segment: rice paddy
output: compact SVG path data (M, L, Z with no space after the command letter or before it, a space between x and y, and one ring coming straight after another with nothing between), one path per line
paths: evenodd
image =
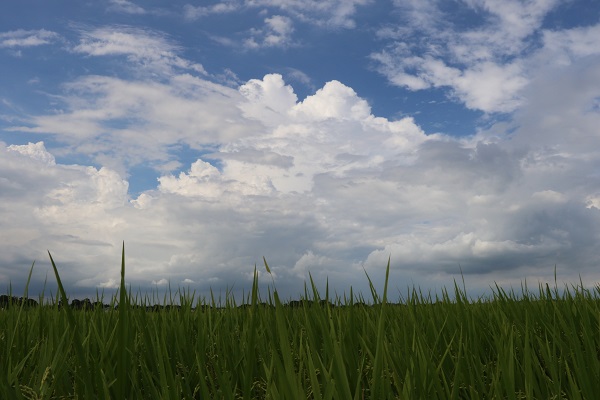
M489 298L472 301L458 285L434 300L415 289L401 305L387 302L387 274L383 295L372 289L368 301L350 292L347 297L330 299L328 292L321 296L310 281L303 300L283 303L274 286L265 294L259 292L256 270L253 288L243 306L230 299L219 305L214 298L199 299L192 293L176 292L178 307L154 304L131 296L125 288L125 256L123 250L120 293L108 300L94 299L107 306L70 307L56 264L51 260L58 281L58 294L54 302L36 305L23 301L9 301L0 308L0 399L428 399L596 399L600 377L600 289L588 290L579 285L559 289L540 285L534 294L524 286L521 293L508 292L497 286Z

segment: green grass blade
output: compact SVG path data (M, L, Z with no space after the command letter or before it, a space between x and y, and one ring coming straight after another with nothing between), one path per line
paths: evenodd
M391 257L390 257L387 264L386 271L383 297L382 302L380 305L378 326L377 331L377 338L373 374L373 389L372 394L374 398L382 399L387 397L386 388L388 387L383 376L383 371L385 363L384 345L385 337L385 306L387 299L387 294ZM373 286L369 279L370 284L373 289Z
M80 334L73 312L69 306L67 295L59 275L57 267L49 251L48 252L55 275L61 299L64 305L64 310L67 316L68 326L71 332L73 346L80 366L77 370L77 377L80 381L78 388L83 387L83 392L86 398L92 398L96 393L95 375L91 373L84 351Z
M127 399L128 372L129 368L128 357L129 350L127 345L128 339L128 322L129 314L128 299L125 282L125 246L123 242L121 262L121 279L119 293L118 315L117 326L117 357L116 398L123 399Z

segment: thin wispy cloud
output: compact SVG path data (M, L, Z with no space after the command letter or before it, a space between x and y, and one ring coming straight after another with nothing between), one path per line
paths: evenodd
M184 16L186 20L191 21L214 14L221 14L233 12L238 10L242 7L240 4L232 1L228 2L225 2L214 4L210 6L194 6L190 4L186 4L183 8Z
M351 28L355 27L354 17L360 7L372 3L372 0L326 0L322 1L316 0L245 0L246 5L252 7L272 7L288 12L292 16L302 21L320 25L332 27Z
M54 32L43 29L37 30L29 30L19 29L14 31L0 32L0 48L11 48L32 47L50 44L56 41L60 38L60 35Z
M194 20L211 15L246 11L247 10L270 10L274 12L285 13L289 16L300 21L330 28L355 28L355 22L354 18L360 7L372 4L373 0L306 0L302 1L296 0L229 0L210 5L201 5L185 4L183 8L184 15L187 20Z
M188 69L200 73L206 73L201 64L193 63L178 56L179 47L171 42L168 38L161 34L153 31L123 26L110 26L81 32L82 36L80 43L73 47L73 51L92 56L126 56L130 62L135 63L135 67L163 73L169 73L172 68Z
M111 11L129 14L138 14L136 15L146 14L146 10L142 7L138 5L131 1L125 0L109 0L110 6L107 8Z

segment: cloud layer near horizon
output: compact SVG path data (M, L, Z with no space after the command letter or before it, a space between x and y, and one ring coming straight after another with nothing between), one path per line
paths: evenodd
M580 65L562 67L536 79L527 92L527 104L510 123L500 123L476 135L462 139L424 133L410 117L394 121L372 115L368 103L347 86L334 80L301 101L277 73L250 81L235 90L187 74L173 75L167 83L159 84L143 80L125 82L116 78L86 77L70 84L66 113L33 117L29 131L52 132L74 150L120 160L129 166L141 161L169 162L169 146L180 142L197 149L209 144L216 150L205 154L176 174L164 169L155 188L131 199L126 178L117 168L60 164L42 142L0 147L1 204L12 204L0 211L8 242L0 260L2 279L20 280L25 270L11 267L45 259L44 250L49 248L63 267L66 282L81 290L114 287L118 281L118 253L122 239L126 242L129 280L143 288L169 280L175 285L185 283L201 289L249 283L252 267L266 255L282 290L300 287L310 271L320 282L327 277L360 287L364 282L363 267L377 278L391 255L395 285L401 288L412 283L426 286L447 285L462 271L473 287L483 290L490 284L489 277L517 284L522 278L550 278L555 263L564 276L577 272L595 279L600 252L595 250L600 231L600 184L597 128L600 124L598 105L599 86L578 87L579 82L598 82L599 59L590 59ZM121 117L116 110L133 112L120 128L106 128L112 118ZM150 126L165 133L156 136ZM548 96L556 90L563 96ZM105 148L99 140L111 141Z

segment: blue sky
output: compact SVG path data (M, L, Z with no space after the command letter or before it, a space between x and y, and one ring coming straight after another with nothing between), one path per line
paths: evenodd
M0 6L0 233L0 285L22 287L29 265L36 260L32 287L39 288L49 270L46 249L54 254L73 293L88 294L113 289L118 281L119 246L126 241L129 282L143 290L183 285L201 293L233 286L240 292L250 285L253 266L267 256L275 275L261 277L264 285L273 279L284 296L301 294L309 272L323 283L327 276L340 293L351 287L368 292L364 271L379 279L390 256L394 289L401 291L414 284L428 291L451 285L461 272L473 294L489 293L490 285L554 281L554 265L562 282L599 282L600 194L600 7L592 0L447 0L235 0L205 3L111 0L101 1L9 2Z

